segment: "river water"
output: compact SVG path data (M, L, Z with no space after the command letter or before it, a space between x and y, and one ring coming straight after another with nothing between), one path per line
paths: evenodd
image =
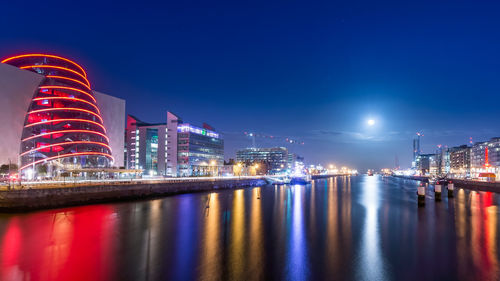
M448 199L444 192L442 202L436 202L432 190L428 188L425 207L417 207L416 181L377 176L356 176L316 180L309 186L271 186L206 193L187 194L152 200L86 206L19 214L0 214L0 280L300 280L499 280L499 194L456 189L454 198Z

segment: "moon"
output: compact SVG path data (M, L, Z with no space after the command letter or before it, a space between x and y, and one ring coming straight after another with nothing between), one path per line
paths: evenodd
M375 125L375 120L371 119L369 119L368 121L367 119L367 123L370 127L371 126Z

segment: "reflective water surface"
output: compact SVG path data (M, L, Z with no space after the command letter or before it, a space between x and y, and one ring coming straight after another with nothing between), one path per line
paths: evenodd
M207 193L188 194L147 201L96 205L35 212L26 214L0 214L0 280L254 280L258 279L279 280L455 280L499 280L499 194L456 189L454 198L448 199L445 193L441 202L435 202L434 195L429 188L425 207L418 208L416 194L417 182L394 178L359 176L317 180L308 186L272 186Z

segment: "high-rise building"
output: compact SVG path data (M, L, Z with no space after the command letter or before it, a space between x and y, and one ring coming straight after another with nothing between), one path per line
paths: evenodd
M488 157L488 161L491 167L500 167L500 137L494 137L489 140Z
M418 155L415 162L416 164L415 166L417 170L421 175L425 175L429 173L431 168L431 163L432 165L434 173L437 169L437 167L435 159L435 154L421 154L419 155Z
M451 149L447 147L443 147L445 148L441 148L440 153L440 162L441 160L439 174L446 175L450 172L451 167L450 158Z
M420 154L421 154L420 143L420 139L423 134L419 132L417 132L416 136L413 140L413 159L412 166L415 167L416 167L417 163L417 159Z
M471 163L471 148L466 145L450 148L450 173L453 177L457 177L461 178L466 177L470 175Z
M471 148L470 156L471 168L476 169L480 169L484 167L487 162L486 155L486 151L488 147L488 142L486 141L484 142L476 142Z
M287 167L289 170L293 170L296 166L298 164L303 166L304 164L304 157L302 157L294 153L289 153L288 156L287 163Z
M224 144L223 140L218 133L214 132L216 130L207 124L203 124L203 127L197 127L186 123L178 124L177 134L178 142L177 148L178 158L178 172L180 176L200 176L213 174L216 167L223 166L224 162Z
M97 168L123 165L123 131L119 132L124 126L125 101L93 91L85 70L78 64L68 59L59 56L42 54L25 54L4 59L0 65L0 94L2 101L0 108L0 117L3 121L0 127L4 133L2 137L2 148L0 148L0 160L3 164L8 162L19 163L19 169L23 176L30 178L36 176L38 173L53 176L66 169L74 169Z
M268 173L272 174L279 173L287 169L289 161L289 156L287 148L283 147L275 147L271 148L248 148L237 151L236 156L236 162L250 163L263 162L268 166Z
M500 178L500 139L498 136L487 141L483 142L478 142L473 145L471 149L470 155L471 167L471 177L477 177L481 173L495 173Z
M183 123L181 119L171 112L167 112L167 123L162 123L154 124L142 122L135 117L129 115L127 119L126 135L127 151L127 168L142 169L146 175L183 176L201 176L212 175L217 172L218 167L223 166L224 158L224 142L221 136L209 125L203 123L203 127L198 127L187 123Z
M127 120L126 135L127 167L131 169L142 169L146 175L152 175L165 174L166 170L166 159L165 155L167 150L166 136L168 133L166 124L152 124L143 122L131 115L127 115Z

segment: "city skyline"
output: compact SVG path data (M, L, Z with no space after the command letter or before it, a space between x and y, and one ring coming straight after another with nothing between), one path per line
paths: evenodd
M326 163L333 161L361 169L393 167L396 155L402 167L410 165L412 157L412 139L417 131L423 131L421 150L426 153L433 153L439 143L450 147L468 143L471 136L474 141L485 141L496 136L495 121L500 115L493 106L498 102L497 62L500 39L492 36L499 24L495 21L497 4L435 3L430 6L395 2L354 4L318 3L314 5L298 2L286 5L257 3L250 4L222 3L201 4L191 9L182 3L131 10L125 7L104 6L98 10L82 7L74 8L93 21L75 21L64 11L77 4L67 3L51 10L61 17L45 20L54 25L59 21L67 23L49 31L34 28L30 22L15 21L21 10L26 17L37 15L41 4L33 1L31 5L11 3L1 20L3 25L17 24L6 30L0 42L1 58L25 52L39 52L60 54L85 64L94 88L127 101L127 113L139 116L147 122L160 122L168 109L179 113L196 123L206 122L213 125L224 135L226 159L235 156L236 150L253 145L245 132L276 136L280 139L256 138L257 147L287 146L291 152L304 156L307 163ZM282 140L288 138L296 139L305 144L284 144ZM369 119L376 121L374 125L366 126Z

